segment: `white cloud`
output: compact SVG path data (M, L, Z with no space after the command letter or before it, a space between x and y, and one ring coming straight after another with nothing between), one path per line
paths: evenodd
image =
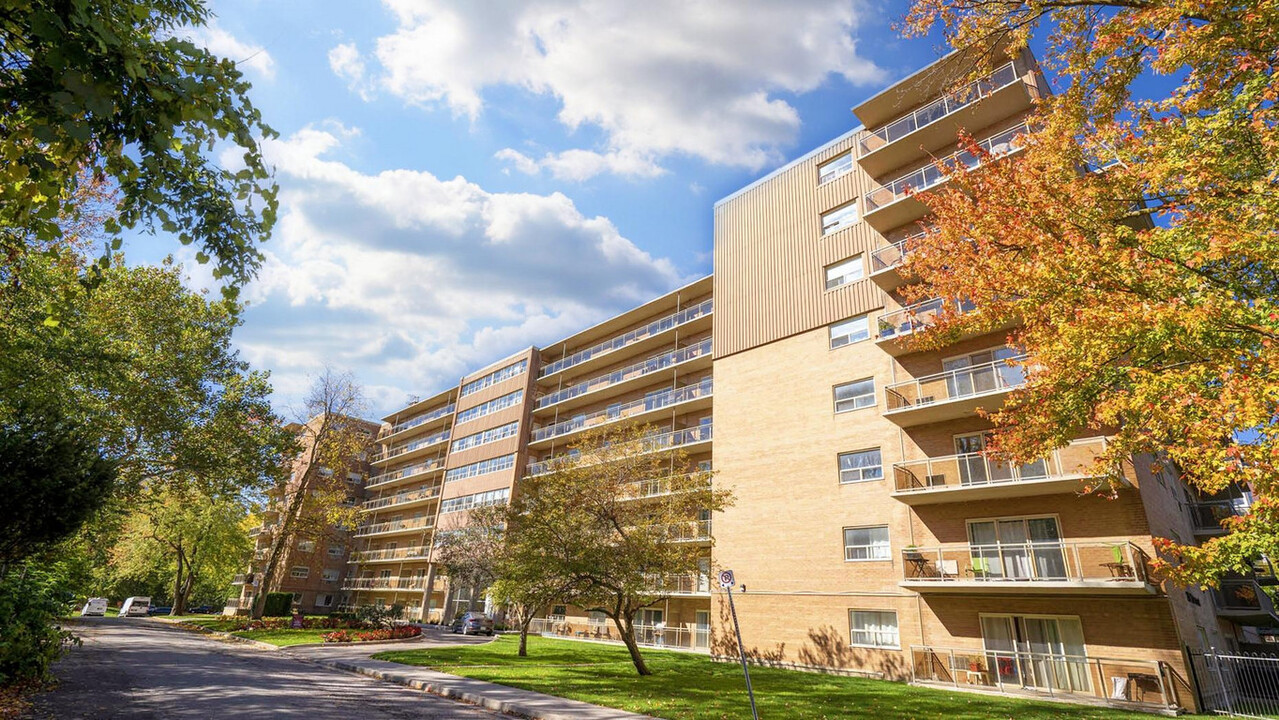
M713 163L756 168L778 160L778 148L794 140L801 120L796 110L778 94L811 91L835 74L859 84L882 80L882 70L858 54L854 37L862 10L861 0L794 0L782 4L766 0L695 2L664 0L642 3L612 3L587 0L537 0L529 2L475 3L459 0L383 0L398 20L397 30L378 39L372 56L381 65L380 86L410 103L430 107L443 106L460 115L477 118L484 108L484 89L505 84L560 100L559 121L572 130L588 124L604 131L604 147L555 154L532 163L570 179L604 171L644 176L655 174L657 160L672 153L695 156Z
M285 139L266 141L264 151L277 168L282 209L260 276L244 293L251 305L249 319L238 334L240 347L250 361L271 368L282 395L295 395L324 363L358 370L380 411L394 409L411 392L425 394L456 381L464 373L528 345L554 341L619 310L636 305L686 281L665 258L654 258L623 237L607 218L585 216L565 194L491 193L461 177L442 179L427 172L402 169L366 174L330 158L357 131L332 124L309 127Z
M349 88L360 95L362 99L368 100L372 97L365 79L366 71L365 63L354 43L338 44L328 52L328 59L331 70L340 78L347 81Z
M557 153L547 153L539 161L511 148L506 148L495 154L496 159L509 161L516 170L531 175L545 170L558 180L581 182L603 173L642 178L656 177L667 172L651 158L629 151L618 151L603 153L579 149L572 149Z
M190 31L191 41L205 48L214 54L232 60L242 69L246 68L256 73L264 79L273 79L275 75L275 61L264 47L239 40L214 22Z

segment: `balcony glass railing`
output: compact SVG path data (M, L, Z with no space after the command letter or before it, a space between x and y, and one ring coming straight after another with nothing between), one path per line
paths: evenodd
M545 618L534 618L530 624L528 632L545 636L622 644L622 640L611 621L599 621L592 619L569 619L562 616L549 616ZM637 644L646 647L700 651L708 651L710 643L710 628L694 626L670 626L664 627L636 624L634 637Z
M434 525L434 520L430 518L422 518L414 520L404 520L362 525L355 529L354 537L362 537L384 533L414 530L424 530L431 529Z
M1013 389L1024 385L1026 378L1024 368L1013 363L1023 360L1024 356L960 368L919 378L891 384L885 387L886 412L899 411L946 402L961 400Z
M363 503L362 507L364 511L368 511L405 504L412 502L434 498L440 496L440 488L436 486L428 488L399 493L391 496L369 500Z
M1005 543L974 545L952 545L928 548L907 548L902 551L904 580L914 583L990 582L1020 582L1147 581L1149 560L1145 552L1131 542L1093 542L1033 541L1024 543Z
M417 463L389 472L372 477L365 488L371 489L383 484L409 478L442 468L444 464L444 458L435 458Z
M970 453L894 463L893 470L896 491L904 493L959 488L1005 485L1057 478L1086 476L1096 457L1105 451L1106 443L1104 436L1079 440L1054 451L1046 458L1025 465L1011 465L993 460L987 453Z
M695 344L651 357L645 360L607 374L587 380L537 398L534 406L539 409L637 377L643 376L700 357L709 355L712 350L712 340L708 338Z
M1201 533L1224 533L1225 529L1222 525L1222 521L1229 518L1247 515L1250 510L1251 503L1246 497L1229 500L1210 501L1191 503L1190 510L1195 530Z
M985 77L968 84L896 119L862 137L859 143L859 158L909 135L926 126L958 111L1006 87L1022 80L1015 61L1010 61Z
M927 230L920 230L903 235L898 235L899 239L887 246L879 248L871 252L870 256L871 264L871 274L903 265L911 250L911 244L916 240L926 234Z
M702 397L709 397L712 393L712 378L707 377L697 384L656 393L631 402L614 405L602 410L557 423L535 429L532 435L533 442L560 436L585 428L618 420Z
M363 578L347 579L342 586L342 590L372 590L377 589L400 590L420 590L425 589L426 583L425 578L413 577L408 578L391 577L387 578Z
M391 429L389 434L395 434L445 416L450 415L455 411L455 404L451 403L443 407L418 415L394 425Z
M654 452L713 440L713 428L710 423L695 427L682 429L652 435L644 438L640 453ZM527 466L527 475L539 475L550 471L563 462L576 462L577 455L566 454L531 463Z
M665 526L665 540L672 542L684 542L709 540L711 538L712 520L699 520L672 524Z
M909 197L910 193L925 191L945 181L947 175L935 164L929 164L870 191L864 195L865 211L867 215L875 211ZM1018 137L1027 133L1028 127L1024 122L976 143L990 156L996 158L1010 153L1020 148ZM981 157L964 149L947 157L940 162L944 167L956 166L969 170L976 168L981 162Z
M414 559L424 559L428 557L431 549L429 546L414 546L410 547L365 551L354 554L352 561L357 562L388 561Z
M561 359L544 365L539 372L539 377L545 377L599 356L627 346L645 338L653 336L711 313L713 309L713 300L708 299L702 303L657 320L645 326L602 342Z
M909 335L934 324L939 315L945 312L962 314L973 311L976 305L966 300L955 301L941 298L934 299L915 304L883 315L878 319L878 331L879 339L891 339Z
M423 438L418 439L408 443L393 446L385 451L375 454L372 458L372 462L378 462L389 459L448 440L451 434L451 430L447 429Z
M1212 594L1215 605L1219 610L1241 611L1270 612L1274 607L1263 589L1254 581L1250 580L1224 580L1220 582L1220 587L1212 589Z

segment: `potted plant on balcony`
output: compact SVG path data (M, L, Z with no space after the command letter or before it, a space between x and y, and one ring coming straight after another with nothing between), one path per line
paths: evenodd
M906 546L903 551L904 557L907 560L914 561L923 560L923 555L916 545L912 544Z

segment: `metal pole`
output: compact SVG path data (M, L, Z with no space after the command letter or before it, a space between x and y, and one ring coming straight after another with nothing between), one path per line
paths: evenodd
M725 588L727 593L736 636L739 649L739 654L744 674L746 687L751 706L752 716L754 720L759 720L759 718L753 693L747 661L745 656L744 649L732 594L732 586Z

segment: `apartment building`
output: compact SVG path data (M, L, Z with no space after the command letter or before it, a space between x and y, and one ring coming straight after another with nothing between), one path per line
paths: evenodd
M354 539L348 529L335 525L313 513L314 517L305 518L284 544L285 554L277 566L274 592L291 592L294 597L294 609L307 614L327 614L337 609L350 599L342 590L347 574L347 565ZM233 577L233 585L240 588L238 597L229 600L224 611L228 614L247 613L261 587L262 575L275 535L281 531L280 514L284 507L283 493L294 493L299 480L307 470L308 451L305 447L293 462L291 478L284 488L273 489L268 495L268 505L259 515L263 522L248 532L256 545L248 571ZM368 457L354 457L341 469L320 468L319 473L330 480L329 488L342 491L344 504L353 507L363 502L369 469ZM312 442L320 417L307 422L311 429L295 423L289 426L305 444ZM371 421L353 420L371 441L380 429L380 425Z
M980 159L957 148L956 131L964 128L995 158L1013 155L1034 100L1047 91L1044 78L1030 53L994 57L954 54L855 106L863 125L720 201L715 208L715 286L716 484L735 493L737 503L715 517L715 566L732 568L743 587L735 602L745 645L758 659L987 691L1022 692L1159 708L1195 706L1186 648L1230 647L1246 625L1268 620L1272 609L1253 578L1241 578L1232 597L1168 586L1149 570L1155 535L1185 540L1221 527L1199 518L1195 499L1174 474L1152 475L1140 457L1115 500L1079 495L1084 469L1107 442L1103 432L1090 433L1038 462L1018 467L995 464L982 451L990 425L976 410L996 408L1025 378L1004 331L963 338L940 351L915 351L901 341L943 310L981 311L944 297L907 307L899 291L914 280L899 270L927 209L909 193L945 183L932 158L951 158L973 169ZM985 63L985 79L955 92L944 92L975 63Z

